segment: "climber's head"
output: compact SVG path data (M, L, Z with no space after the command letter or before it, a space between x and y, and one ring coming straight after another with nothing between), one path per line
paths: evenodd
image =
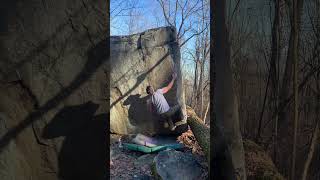
M152 95L154 92L154 90L152 86L147 86L146 90L147 94Z

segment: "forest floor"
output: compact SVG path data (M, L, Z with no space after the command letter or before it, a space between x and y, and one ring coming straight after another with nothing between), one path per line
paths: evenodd
M124 149L119 146L119 141L120 135L111 134L110 139L110 178L113 180L150 180L154 178L151 172L151 164L153 159L158 153L146 154L140 152L132 151ZM201 149L191 131L190 130L177 137L178 141L184 144L185 148L180 151L185 152L191 152L192 154L205 171L200 179L208 179L208 164L206 161L204 154Z

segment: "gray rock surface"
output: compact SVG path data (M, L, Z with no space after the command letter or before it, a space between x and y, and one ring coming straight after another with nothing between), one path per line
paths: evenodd
M158 155L154 158L153 167L152 171L155 176L163 180L173 180L171 179L180 180L196 180L201 179L203 171L202 167L201 166L198 162L192 155L191 153L184 153L179 151L171 150L166 150L158 153Z
M50 1L45 0L23 1L11 1L5 0L6 12L8 16L4 17L5 21L1 18L0 47L0 112L5 118L1 118L0 125L0 180L7 180L32 179L36 180L77 179L101 179L105 170L105 153L104 124L109 106L107 102L108 96L108 88L107 44L105 40L108 34L106 8L107 2L100 0L88 1L70 0L66 1L62 0Z
M21 174L15 173L23 171L23 167L18 166L22 164L26 165L26 159L17 147L16 142L12 141L4 148L2 153L0 155L0 175L1 179L22 179L25 177ZM7 123L11 120L2 113L0 113L0 135L2 136L6 130L7 126L6 123Z
M151 166L154 158L157 154L146 154L144 155L143 155L138 158L137 159L134 163L135 167L140 168L142 166Z
M163 128L163 124L160 123L158 117L153 115L148 111L146 103L148 97L145 89L148 85L152 85L156 89L164 87L170 82L172 73L177 72L177 78L172 90L168 92L165 96L170 106L177 104L181 104L181 116L176 119L183 119L186 113L185 108L184 96L182 86L182 79L180 63L180 48L176 40L176 29L169 27L162 27L164 28L151 29L141 33L128 36L117 36L111 37L110 42L111 53L110 62L112 68L110 76L111 83L110 91L111 95L110 126L111 132L123 134L135 133L158 134L156 133L171 134L170 130ZM186 125L176 129L175 133L180 133L186 130Z

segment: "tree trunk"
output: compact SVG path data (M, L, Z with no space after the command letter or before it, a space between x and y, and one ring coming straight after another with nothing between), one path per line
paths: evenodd
M294 69L294 78L293 82L294 86L293 85L294 95L294 126L293 145L292 159L291 174L291 179L294 180L295 178L295 168L296 152L297 136L298 116L298 108L299 104L298 97L298 32L299 28L298 23L298 11L299 7L298 6L298 1L300 0L293 0L292 21L292 31L293 37L292 41L293 41L292 57L294 66L293 71Z
M213 175L214 179L225 180L236 179L232 163L231 154L229 151L229 149L224 141L220 141L224 138L220 138L222 134L221 132L221 128L219 128L213 123L213 139L210 140L210 128L203 123L201 119L200 119L192 108L187 107L187 111L188 117L187 122L191 129L197 141L204 152L208 161L209 167L209 175L210 173L210 169L214 170L213 171ZM212 164L212 156L216 156L214 164ZM212 142L212 146L217 148L210 149L210 142Z
M320 126L319 128L320 119L316 115L316 123L315 128L312 135L312 138L308 153L307 158L304 165L302 177L301 179L304 180L308 179L307 178L308 170L312 160L314 153L316 147L317 141L320 135L319 136ZM317 99L316 104L316 108L315 110L317 115L320 113L320 85L319 81L320 73L318 72L316 76L316 82L317 96L316 94ZM320 63L320 61L318 61L318 66Z
M211 56L215 61L215 68L216 78L214 102L215 102L216 113L215 126L220 127L224 136L220 137L227 143L227 146L230 150L232 162L233 167L240 179L246 179L244 152L242 138L239 125L239 117L238 106L234 91L232 75L230 61L230 47L228 33L225 20L226 8L225 6L226 4L225 0L214 0L213 3L214 22L213 27L214 36L215 40L213 42L213 56Z
M296 0L297 6L296 8L292 7L289 7L291 15L290 16L291 30L290 34L289 45L286 62L285 71L282 81L282 87L280 91L280 95L279 97L280 103L284 101L289 98L290 93L290 88L292 84L293 74L294 63L293 59L295 48L298 44L299 34L298 34L300 23L301 13L303 4L303 0ZM280 116L279 117L282 121L286 121L287 119L282 118L287 116L284 112L280 112ZM295 14L295 17L293 17L293 14ZM293 29L297 28L296 29L296 30Z
M210 102L210 101L209 99L206 110L204 114L203 119L204 124L206 124L206 120L207 114L209 110Z
M307 175L309 167L311 163L311 161L313 157L316 146L317 140L319 136L319 119L316 123L316 126L313 133L312 138L312 139L309 150L306 161L304 165L302 177L302 178L300 179L305 180L307 179Z
M272 30L272 46L270 68L271 86L270 95L272 111L273 109L276 113L278 109L278 73L277 64L279 63L280 53L280 39L281 35L280 24L280 13L280 4L281 0L274 0L275 8L274 18ZM278 126L278 117L277 114L275 118L274 129L274 136L273 151L274 149L273 156L274 162L276 162L277 154L277 146Z
M293 160L294 157L292 157L291 168L289 162L285 159L289 159L289 155L288 142L288 137L294 136L293 137L294 140L295 122L296 122L295 118L297 112L295 112L295 108L298 104L297 99L294 100L297 104L292 105L288 104L287 108L283 108L282 105L290 96L292 92L295 94L295 85L294 81L295 75L295 61L298 57L297 55L298 51L299 31L301 11L302 10L303 0L295 0L291 1L287 1L289 6L290 18L291 29L286 63L284 75L282 81L282 86L279 92L279 101L278 108L280 109L278 115L278 121L276 125L277 131L277 143L279 152L281 153L280 156L282 156L282 160L279 160L279 167L283 167L282 172L285 176L289 176L293 174L292 170L296 164ZM289 135L289 131L288 125L293 123L293 134ZM295 142L293 142L292 156L295 154L294 146ZM299 95L294 95L294 99ZM291 118L295 121L290 122Z
M198 83L198 57L196 52L196 57L197 59L195 61L195 70L194 77L193 90L192 94L191 103L192 108L196 108L195 107L197 103L197 96L196 98L198 89L197 85Z
M293 92L291 88L293 84L291 80L294 78L294 69L293 71L294 65L294 54L298 45L299 35L298 30L299 32L300 21L302 8L303 4L303 0L295 0L290 2L291 7L289 7L290 13L291 32L290 33L289 46L288 50L286 63L284 75L282 81L282 86L280 91L279 102L280 103L282 103L286 101L292 93L290 92ZM288 108L286 108L282 109L279 113L279 125L282 126L278 128L283 128L287 129L288 117L288 112L290 112L293 110L287 110L291 107L289 105ZM292 5L296 3L296 6Z
M198 89L197 96L199 96L198 99L198 105L199 105L198 109L198 113L201 118L203 114L203 79L204 71L203 73L204 69L204 59L200 64L200 76Z

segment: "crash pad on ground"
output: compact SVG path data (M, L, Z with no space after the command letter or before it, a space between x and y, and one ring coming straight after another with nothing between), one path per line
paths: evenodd
M136 151L140 151L145 153L149 153L156 152L168 149L180 149L184 147L183 145L179 143L163 145L160 146L150 147L145 146L136 144L128 143L123 143L123 147L125 147L127 149Z
M139 151L146 153L150 153L160 151L167 149L180 149L184 147L183 144L179 143L176 141L177 137L173 136L158 136L150 137L144 136L147 140L153 142L151 143L156 145L152 147L150 147L143 145L137 144L130 142L123 143L123 147L130 150Z

